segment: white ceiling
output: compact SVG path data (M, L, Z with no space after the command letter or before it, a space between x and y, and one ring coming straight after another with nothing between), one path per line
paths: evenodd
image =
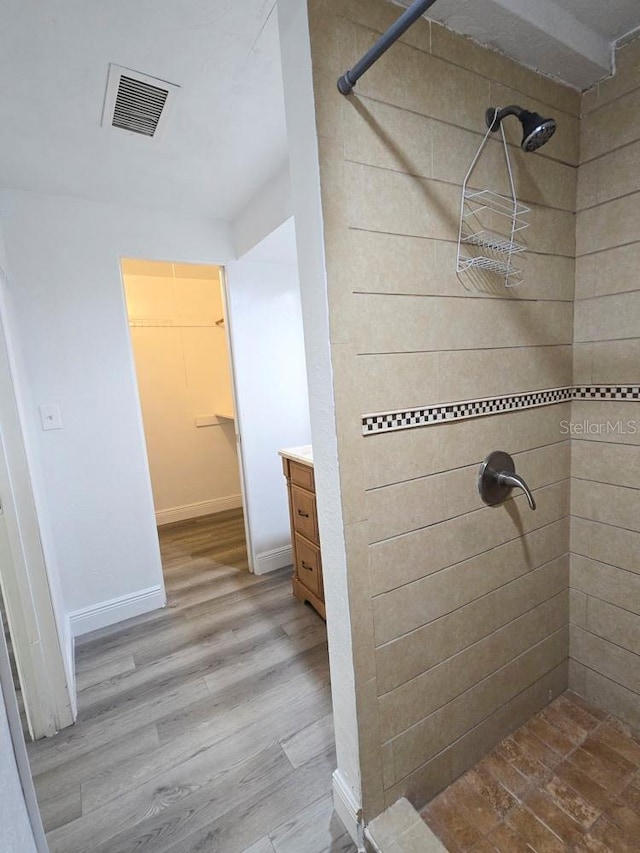
M72 195L108 202L166 208L195 215L233 220L260 187L287 164L287 146L275 0L0 0L0 185ZM640 25L640 0L438 0L427 15L581 89L610 73L611 42ZM109 62L178 84L181 88L164 134L155 140L101 128L100 123ZM346 69L336 68L336 78Z
M70 194L108 202L164 207L230 220L243 208L256 189L286 162L287 148L275 0L16 0L0 0L0 185ZM174 110L160 140L100 128L108 67L111 62L181 85Z

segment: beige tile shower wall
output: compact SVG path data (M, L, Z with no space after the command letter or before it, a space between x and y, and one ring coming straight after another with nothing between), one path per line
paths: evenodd
M507 733L567 686L568 668L570 444L559 425L571 415L568 404L362 438L359 424L363 413L568 385L572 374L576 169L578 154L579 95L425 20L417 25L359 82L356 93L346 99L336 91L336 79L398 15L398 7L376 0L310 0L310 15L343 506L354 629L365 819L406 793L419 806L473 763ZM512 290L490 275L473 280L456 276L456 248L462 179L483 137L485 108L517 101L558 118L558 135L535 157L510 148L518 189L532 211L524 266L527 284ZM513 452L519 470L535 491L539 510L531 513L521 495L499 508L484 507L475 489L479 462L495 448ZM477 185L508 191L502 149L493 140L474 177ZM516 121L507 128L510 141L517 143Z
M640 727L640 403L582 402L573 404L572 482L570 682L576 691ZM640 227L640 111L640 39L617 51L615 76L584 94L581 127L581 163L578 170L578 195L574 367L577 384L640 384Z

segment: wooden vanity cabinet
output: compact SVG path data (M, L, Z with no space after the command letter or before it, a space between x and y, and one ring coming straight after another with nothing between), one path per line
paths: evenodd
M323 618L326 618L325 609L323 579L316 506L315 486L313 466L284 457L283 468L287 482L294 563L294 572L292 580L293 593L299 600L309 602Z

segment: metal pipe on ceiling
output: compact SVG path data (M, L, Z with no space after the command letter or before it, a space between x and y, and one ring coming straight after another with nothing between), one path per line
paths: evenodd
M396 20L355 65L338 79L337 84L339 91L344 95L349 94L358 80L404 33L430 7L434 4L437 0L414 0L401 16Z

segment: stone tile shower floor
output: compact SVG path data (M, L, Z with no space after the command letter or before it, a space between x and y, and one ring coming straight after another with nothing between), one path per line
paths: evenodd
M502 742L470 770L431 801L422 811L422 817L451 853L521 853L561 853L566 850L587 853L638 853L640 849L640 733L567 691Z

